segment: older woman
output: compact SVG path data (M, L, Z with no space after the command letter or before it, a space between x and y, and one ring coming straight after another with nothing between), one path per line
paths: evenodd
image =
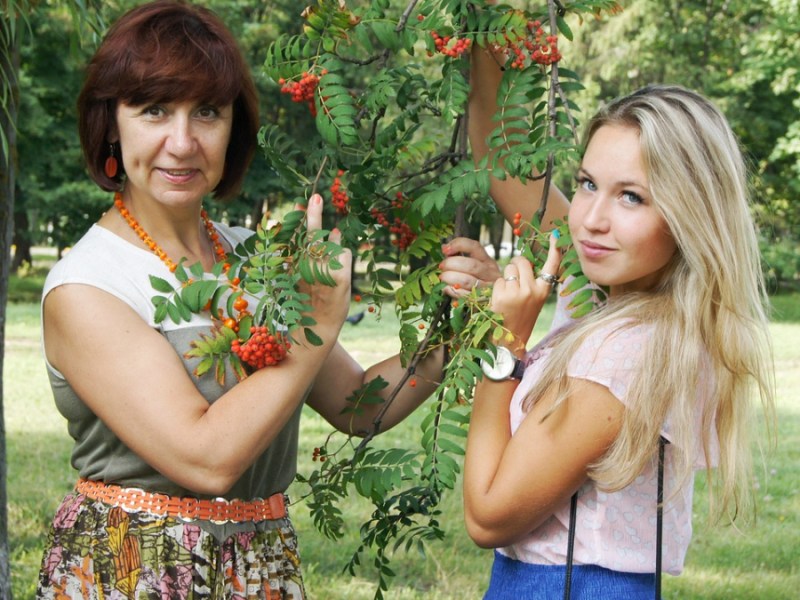
M349 393L378 375L395 382L403 371L396 357L364 370L335 342L349 306L349 268L334 271L336 286L308 286L321 346L297 345L280 365L256 371L239 383L232 375L221 388L212 376L193 377L194 364L184 356L191 342L213 325L209 311L195 314L189 323L155 322L150 275L179 285L171 269L182 257L209 270L252 232L209 221L201 207L208 194L225 199L236 193L255 149L258 118L254 83L232 35L212 12L180 1L162 0L132 9L112 27L89 65L79 103L81 141L91 176L100 187L114 194L114 205L51 271L43 293L44 349L56 404L66 419L74 444L71 460L81 479L57 510L43 558L38 594L44 598L192 597L304 598L294 530L286 514L284 492L295 476L299 417L303 401L344 432L368 429L373 416L367 408L358 415L342 415ZM402 390L382 420L383 429L393 426L430 394L441 367L435 353L417 369L419 385ZM306 208L309 229L321 226L322 198L312 195Z

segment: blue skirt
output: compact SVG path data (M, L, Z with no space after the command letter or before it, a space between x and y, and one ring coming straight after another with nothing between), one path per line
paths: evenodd
M558 600L563 599L566 567L562 565L542 565L530 564L515 560L495 552L489 587L483 600ZM572 571L571 600L653 600L655 593L655 573L630 573L614 571L595 565L574 565Z

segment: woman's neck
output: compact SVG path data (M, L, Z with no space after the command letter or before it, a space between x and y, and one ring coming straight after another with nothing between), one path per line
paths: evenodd
M199 261L207 271L216 263L214 248L201 216L202 207L199 202L175 207L160 202L135 197L122 192L120 199L129 216L123 216L120 210L109 211L111 219L100 225L113 224L113 231L125 239L147 250L153 250L148 242L143 241L141 232L145 233L167 256L170 261L177 263L184 257L189 265Z

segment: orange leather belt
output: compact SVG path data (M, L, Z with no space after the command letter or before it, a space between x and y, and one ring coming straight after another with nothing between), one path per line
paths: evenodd
M124 488L120 486L81 478L75 486L76 491L88 497L122 509L128 512L144 512L157 516L167 516L179 518L185 521L204 520L219 524L279 519L287 516L285 494L277 493L265 499L256 499L249 501L219 498L210 500L190 497L179 497L149 492L136 488Z

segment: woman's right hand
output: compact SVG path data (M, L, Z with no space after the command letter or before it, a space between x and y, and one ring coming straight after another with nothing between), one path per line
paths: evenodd
M504 269L503 275L494 282L490 308L495 312L502 314L504 327L516 338L515 347L525 347L542 308L553 288L551 284L541 278L542 273L559 277L561 253L556 244L557 237L551 233L549 252L544 264L539 272L535 273L530 262L522 256L515 256Z
M327 343L328 339L323 334L328 330L333 333L332 342L335 340L348 312L350 299L351 274L352 259L350 250L346 249L337 257L342 266L337 269L330 269L329 273L335 282L336 286L330 286L319 283L311 285L304 282L299 283L299 288L311 296L312 316L318 324L314 328L322 329L321 336ZM315 194L310 197L306 211L307 229L309 233L320 230L322 226L323 199L319 194ZM328 241L341 244L341 232L335 228L328 237Z

